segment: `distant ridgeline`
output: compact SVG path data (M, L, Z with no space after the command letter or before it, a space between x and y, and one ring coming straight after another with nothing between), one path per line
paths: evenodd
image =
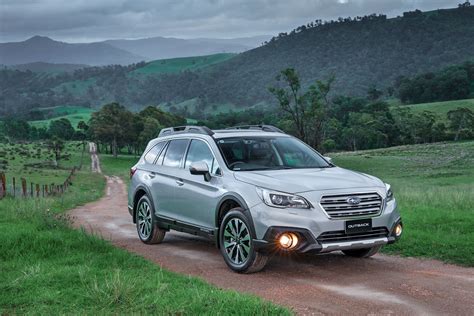
M474 8L467 3L457 8L425 12L417 11L403 13L402 17L387 19L386 15L372 15L325 22L318 20L299 27L288 33L282 33L260 47L234 56L219 57L215 55L178 60L166 60L122 66L91 67L70 72L52 73L24 71L8 69L0 70L0 116L24 114L34 108L69 104L97 107L112 101L117 101L131 109L137 110L151 104L183 110L182 115L193 116L193 111L208 112L220 107L244 108L258 104L274 104L275 100L268 91L268 87L276 84L275 77L282 69L292 67L299 73L303 89L318 80L336 76L331 94L339 95L365 96L370 86L389 94L398 92L404 102L422 102L466 96L465 78L464 71L468 71L467 80L472 80L472 65L466 70L461 66L438 72L449 65L460 65L473 57L474 47ZM464 90L451 93L441 92L416 95L414 86L421 86L428 92L430 83L441 82L451 78L462 81ZM424 73L434 73L428 76L413 77ZM190 110L179 104L190 104ZM467 94L472 95L472 83ZM171 68L167 63L174 63Z

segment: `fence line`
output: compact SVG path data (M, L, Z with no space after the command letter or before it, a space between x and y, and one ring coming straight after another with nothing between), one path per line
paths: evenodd
M8 184L7 178L4 172L0 172L0 199L9 196L16 198L26 198L30 197L32 198L36 197L36 198L60 195L65 193L71 184L73 178L78 168L73 166L68 176L63 183L59 184L52 183L50 184L40 184L32 182L29 182L29 186L27 179L23 177L20 178L20 186L17 185L17 177L11 177L11 185Z

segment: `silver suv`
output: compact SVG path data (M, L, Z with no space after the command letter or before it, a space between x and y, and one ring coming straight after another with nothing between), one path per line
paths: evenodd
M163 129L157 138L150 141L140 160L130 171L131 181L128 198L129 211L137 228L139 238L146 244L162 243L167 231L175 230L208 237L214 241L219 248L227 265L236 272L250 273L262 270L271 254L284 252L323 253L340 250L347 255L355 257L368 257L374 255L383 245L394 242L400 238L403 227L394 197L389 185L372 176L340 168L301 141L272 126L262 125L258 126L240 126L222 130L211 130L207 127L195 126L174 127Z

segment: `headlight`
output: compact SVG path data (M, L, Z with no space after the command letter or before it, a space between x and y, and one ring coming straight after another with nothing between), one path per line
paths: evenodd
M385 183L387 184L385 184L386 190L386 200L387 202L392 200L394 199L393 192L391 188L390 184Z
M280 192L275 191L271 191L261 188L257 187L256 189L258 194L262 200L265 204L272 207L283 208L303 208L307 209L311 207L309 204L303 197L296 195Z

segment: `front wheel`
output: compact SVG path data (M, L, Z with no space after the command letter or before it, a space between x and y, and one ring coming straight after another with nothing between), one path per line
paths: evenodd
M141 197L137 204L136 217L136 226L138 235L141 241L146 244L154 244L161 243L165 236L166 231L159 228L154 215L154 210L153 205L148 197L145 195Z
M344 250L342 251L345 255L353 257L362 258L366 258L370 257L374 255L380 250L382 246L373 246L375 247L359 249L348 250Z
M253 273L262 270L268 261L268 256L258 252L254 249L253 240L253 235L249 221L241 208L235 208L227 213L221 223L219 231L219 240L220 250L226 263L233 271L241 273Z

